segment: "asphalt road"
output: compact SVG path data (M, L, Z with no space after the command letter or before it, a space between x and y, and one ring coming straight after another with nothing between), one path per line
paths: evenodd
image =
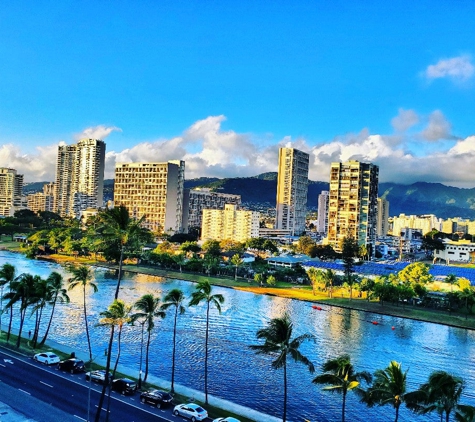
M59 421L63 422L76 421L88 421L88 415L89 389L91 394L89 420L94 421L102 385L85 381L85 373L72 374L58 370L56 365L48 366L36 362L30 357L25 357L0 348L0 381L4 387L0 396L0 400L28 417L40 422ZM179 422L187 420L172 415L173 406L163 409L158 409L150 405L140 403L138 392L133 396L124 396L113 391L111 397L109 421L114 422ZM103 409L107 406L107 396L104 401ZM105 421L105 412L103 411L101 420ZM40 402L44 403L46 407L37 405Z

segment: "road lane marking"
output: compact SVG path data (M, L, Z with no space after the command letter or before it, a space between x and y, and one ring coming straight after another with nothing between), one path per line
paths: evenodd
M5 367L6 367L6 365L0 364L0 366Z
M79 419L83 421L86 421L87 422L87 420L77 415L73 415L74 417Z
M20 389L18 390L26 394L30 395L32 394L24 390Z
M42 381L39 382L51 388L53 388L53 386L46 383Z

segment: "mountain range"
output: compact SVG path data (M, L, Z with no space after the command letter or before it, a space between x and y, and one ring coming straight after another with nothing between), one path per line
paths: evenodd
M438 217L443 218L461 217L475 220L475 188L466 189L449 186L438 183L417 182L410 185L406 185L395 183L379 183L379 196L388 200L390 204L389 209L389 216L397 216L402 213L409 215L434 214ZM275 207L277 184L277 172L268 172L253 177L239 178L226 178L222 179L202 177L185 181L185 188L209 188L215 191L232 194L240 194L244 205L258 209ZM318 196L322 190L329 190L329 182L309 181L308 194L308 209L317 210ZM113 179L106 179L104 183L104 200L113 199ZM42 191L44 182L36 182L25 185L24 190L25 194Z

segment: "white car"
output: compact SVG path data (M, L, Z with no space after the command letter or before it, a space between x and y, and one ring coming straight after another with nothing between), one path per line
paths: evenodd
M33 359L38 362L48 365L58 364L60 362L60 358L55 354L51 352L43 352L34 355Z
M213 422L240 422L239 420L233 417L229 417L223 418L224 417L220 417L215 419L214 418Z
M174 407L173 414L176 416L182 416L189 419L193 422L198 421L202 421L208 417L207 411L197 404L193 403L186 404L181 404Z
M86 381L90 381L91 380L98 383L103 384L105 381L106 370L95 370L91 372L86 372L85 377ZM109 380L113 379L112 378L112 373L109 372Z

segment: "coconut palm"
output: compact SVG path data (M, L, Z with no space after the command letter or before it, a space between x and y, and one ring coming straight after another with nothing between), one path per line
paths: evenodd
M404 373L399 362L391 361L388 367L382 370L377 370L374 374L374 381L372 386L367 391L363 399L363 401L370 407L377 405L392 405L395 410L395 422L398 421L400 405L405 401L406 391L406 387L407 369Z
M444 371L434 371L429 377L427 383L423 384L418 391L414 392L411 398L412 404L409 402L408 407L420 414L426 414L436 411L440 416L442 422L444 414L445 416L445 421L449 422L451 414L458 410L459 403L464 387L464 383L462 378L455 376ZM413 395L417 399L412 399Z
M0 337L2 334L2 315L4 310L3 307L3 290L5 285L16 279L16 270L14 266L6 262L0 269L0 286L1 290L0 299ZM10 319L7 337L7 342L8 342L10 335L13 316L13 310L11 307L10 312Z
M464 319L468 319L468 314L472 312L472 308L475 301L475 292L472 286L468 288L466 288L461 291L457 292L457 293L459 300L464 301L467 313L466 311L466 318Z
M48 302L49 296L48 280L41 278L35 283L34 288L33 296L30 300L30 302L33 306L32 310L35 314L35 326L33 336L33 348L37 348L36 347L38 341L39 331L43 314L43 310Z
M322 368L324 373L315 377L312 382L316 384L324 384L329 386L323 388L323 390L342 394L342 422L346 421L345 420L346 397L348 392L354 391L362 396L364 393L360 386L360 381L363 380L367 383L371 382L372 378L371 374L365 371L361 372L355 372L354 368L351 362L349 355L343 355L329 360L324 363Z
M56 305L59 301L59 303L69 303L70 299L64 286L64 280L61 274L53 271L47 279L48 283L48 294L49 292L48 301L52 307L48 325L43 338L40 343L41 347L46 341L52 322L55 310Z
M83 306L84 320L88 345L89 355L89 362L92 363L92 349L91 345L87 315L86 292L88 289L92 289L95 294L98 290L97 285L93 282L94 276L93 272L89 266L82 265L78 267L72 267L68 270L72 273L73 277L69 279L68 290L72 290L78 287L82 289L83 297Z
M336 273L335 271L330 269L326 269L323 273L323 279L326 288L329 288L329 297L332 298L333 292L333 286L336 279Z
M453 274L448 274L444 281L447 283L449 283L451 288L451 292L453 292L453 287L454 283L456 286L458 282L458 278Z
M112 378L114 378L119 362L121 350L121 338L123 326L132 321L130 314L132 308L130 305L126 305L122 300L115 299L106 311L100 313L101 318L99 322L99 326L106 326L110 327L110 338L106 362L105 379L99 402L95 420L99 421L103 403L107 387L110 387L109 378L109 374L111 358L112 347L116 326L118 330L117 345L117 355L112 373ZM109 390L108 401L106 415L106 422L109 421L110 398L111 388Z
M139 243L144 243L152 238L149 230L142 227L143 216L139 219L135 219L131 217L127 208L121 205L100 213L101 223L97 229L97 233L103 240L105 246L118 245L118 266L119 264L117 284L114 299L118 299L121 280L124 257L126 250L132 247L138 247Z
M244 261L243 260L240 256L239 254L234 254L231 259L231 263L235 266L235 280L237 280L237 277L238 267L243 264Z
M139 311L133 315L133 319L143 318L147 325L147 338L145 360L145 374L142 382L146 382L148 374L149 366L149 351L151 339L151 334L155 326L154 319L158 317L163 319L166 314L161 308L160 297L155 297L151 294L145 294L139 299L135 302L134 307Z
M173 340L172 366L171 385L171 392L174 393L174 386L175 364L176 338L177 317L185 312L185 308L183 304L185 297L183 293L180 289L173 289L164 297L163 301L164 301L161 308L165 311L171 307L175 307L174 323Z
M299 350L302 343L308 340L314 340L314 336L310 334L304 334L292 339L293 325L288 314L284 314L282 317L271 319L266 327L257 331L256 338L265 340L263 345L251 345L250 348L256 351L257 354L266 354L276 358L271 365L273 369L278 369L283 368L284 386L283 417L282 421L286 422L287 404L287 362L288 358L292 358L296 362L306 365L312 374L314 371L314 366Z
M211 306L215 307L221 314L221 306L224 302L224 297L220 294L212 294L212 287L209 281L201 281L196 286L195 290L192 294L189 306L196 306L203 302L206 302L206 320L205 343L205 372L204 376L205 388L205 403L208 404L208 388L207 384L208 366L208 350L209 328L209 317Z
M315 297L316 294L316 289L317 285L321 283L323 279L323 271L314 267L310 267L307 271L307 274L309 278L310 282L312 286L312 292Z

